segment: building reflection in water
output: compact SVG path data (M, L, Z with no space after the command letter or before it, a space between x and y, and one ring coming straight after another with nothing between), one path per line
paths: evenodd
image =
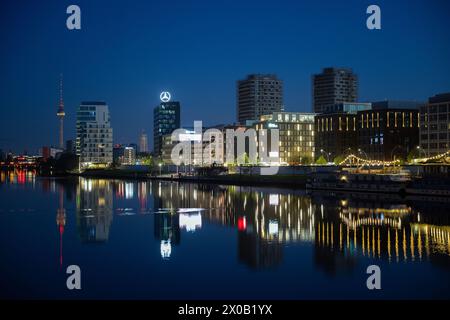
M34 187L36 180L35 181L36 175L36 171L33 169L14 168L16 169L5 171L7 170L0 170L0 187L2 183L3 184L11 184L24 185L26 184L31 185Z
M113 190L111 182L103 179L90 179L80 178L77 189L76 211L78 232L82 241L88 243L99 243L107 241L109 237L109 232L113 217Z
M65 189L63 184L59 184L58 201L58 206L56 218L56 223L58 227L58 229L60 240L59 246L60 248L59 257L60 263L60 267L62 267L63 261L63 238L64 230L66 223L66 211L64 207L64 191Z
M330 275L345 272L351 272L360 258L384 259L390 262L419 262L425 259L448 266L450 254L450 222L445 205L433 210L434 204L421 205L417 203L407 204L405 200L380 198L359 198L354 195L310 196L296 193L291 190L252 188L247 187L185 184L173 182L152 181L136 182L117 182L81 178L77 188L77 222L82 240L88 242L106 242L112 221L113 195L119 199L138 198L138 213L154 213L154 237L159 242L161 258L168 259L173 253L173 248L181 243L181 230L196 232L206 224L217 224L236 229L238 242L237 253L238 260L254 269L272 268L282 264L286 244L306 243L312 246L315 265Z
M180 234L179 217L174 211L166 210L161 210L154 213L154 234L156 239L160 241L160 251L162 259L169 259L171 255L172 251L172 246L177 246L180 242Z

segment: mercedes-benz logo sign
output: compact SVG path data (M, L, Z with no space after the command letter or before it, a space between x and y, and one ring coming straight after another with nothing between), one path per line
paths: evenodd
M160 96L160 100L163 102L169 102L171 98L171 94L169 92L165 91L161 92Z

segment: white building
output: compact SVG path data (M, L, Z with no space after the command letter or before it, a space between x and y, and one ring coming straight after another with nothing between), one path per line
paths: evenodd
M125 147L124 150L124 152L122 164L127 165L135 165L136 163L136 150L132 147Z
M80 157L80 162L82 167L86 167L94 165L108 165L112 163L113 159L113 130L111 127L110 122L109 109L105 102L82 102L77 111L77 122L76 126L77 134L76 144L77 148L77 153Z
M148 145L148 138L147 134L143 131L140 136L139 148L139 152L143 153L147 153L149 152Z

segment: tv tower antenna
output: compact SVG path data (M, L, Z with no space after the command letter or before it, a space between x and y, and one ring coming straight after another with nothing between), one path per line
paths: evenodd
M59 90L60 95L57 116L59 119L60 124L59 125L59 147L60 149L64 149L64 121L65 113L64 109L63 92L63 76L64 75L60 74L60 86Z

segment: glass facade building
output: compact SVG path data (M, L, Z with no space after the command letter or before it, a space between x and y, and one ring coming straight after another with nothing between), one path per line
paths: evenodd
M162 102L154 108L154 124L153 128L154 140L154 155L158 157L162 156L163 138L164 136L172 133L176 129L180 128L180 103L176 101Z

